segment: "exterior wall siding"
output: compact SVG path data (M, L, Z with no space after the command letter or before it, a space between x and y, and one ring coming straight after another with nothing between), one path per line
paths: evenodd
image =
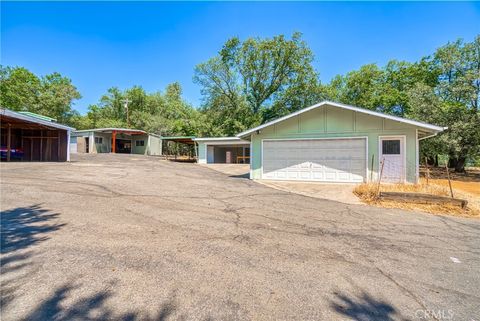
M147 153L148 139L148 135L136 135L132 136L126 136L129 137L125 139L131 139L131 153L134 154L141 154L146 155ZM143 141L145 145L141 146L136 146L136 142L139 141Z
M148 155L157 156L162 155L162 141L160 137L149 135L148 139L147 154Z
M379 136L399 135L405 136L406 170L406 181L412 183L416 182L417 176L416 159L417 161L416 127L411 125L381 118L335 107L326 106L317 108L268 127L261 130L259 134L254 133L251 137L252 145L252 179L262 179L262 139L293 139L357 137L368 137L367 181L372 177L374 181L378 179L379 165ZM374 157L374 161L372 169L372 157Z
M91 152L102 153L110 153L111 149L111 134L107 133L94 132L94 138L90 145L94 147L93 151ZM102 142L101 144L97 143L95 143L95 139L96 137L100 137L102 138Z
M197 152L198 154L198 163L202 164L206 164L207 163L206 158L207 158L206 151L206 146L204 142L198 142Z

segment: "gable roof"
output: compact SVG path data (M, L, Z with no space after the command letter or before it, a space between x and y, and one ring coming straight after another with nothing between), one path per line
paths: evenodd
M314 105L297 111L261 125L240 133L235 136L240 137L244 137L249 135L256 131L267 127L283 121L309 111L326 105L345 109L366 114L400 122L405 123L425 129L426 129L434 133L438 133L448 128L446 127L442 127L400 117L378 112L362 108L330 101L324 101Z
M0 110L0 114L7 117L18 119L24 121L42 125L49 127L65 130L68 130L72 131L76 129L65 125L59 124L55 122L26 114L13 111L5 108L1 108Z

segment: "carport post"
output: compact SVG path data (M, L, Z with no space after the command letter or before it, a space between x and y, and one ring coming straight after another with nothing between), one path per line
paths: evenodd
M196 162L198 162L198 154L197 149L198 147L196 142L194 142L194 150Z
M112 143L111 152L114 153L116 152L116 131L112 131Z
M7 131L7 161L10 161L11 155L11 124L8 124L7 127L8 128Z

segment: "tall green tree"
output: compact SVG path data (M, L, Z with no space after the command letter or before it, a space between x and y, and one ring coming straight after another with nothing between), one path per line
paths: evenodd
M73 102L82 97L70 79L56 72L39 78L25 68L19 67L2 67L0 69L0 106L17 111L27 111L36 113L55 118L59 123L72 124L73 118L78 117L78 113L73 109Z
M134 86L123 91L115 87L110 88L100 99L99 103L94 105L90 105L88 113L82 118L78 119L78 126L82 128L115 127L127 127L139 129L162 135L200 135L204 133L205 123L206 123L205 116L186 102L182 97L182 89L180 83L172 83L167 86L164 92L146 93L142 87L138 86ZM129 125L127 122L127 111L124 104L128 100L128 113Z
M294 33L291 39L287 39L282 35L268 39L250 38L242 42L239 38L234 37L226 41L218 55L196 67L194 81L202 87L202 93L204 97L204 111L213 113L222 118L226 115L242 115L242 118L237 118L218 130L228 135L234 134L233 130L243 129L267 120L274 116L294 111L307 106L316 100L318 78L317 74L312 66L313 54L301 37L301 33Z
M336 76L330 83L321 86L321 91L329 99L370 109L441 125L448 126L448 130L434 138L422 142L421 147L422 153L430 158L434 158L439 154L445 154L449 156L450 166L455 167L456 171L462 172L468 158L477 158L480 152L479 109L480 75L480 35L473 42L467 43L462 40L458 40L441 47L431 56L425 57L414 63L392 60L383 67L379 67L375 64L364 65L359 69L348 73L344 76Z
M77 112L72 107L73 101L81 98L80 94L69 78L65 77L56 72L42 77L41 80L41 85L40 94L38 98L39 105L38 108L38 113L52 117L57 119L58 122L63 123L69 123L72 118Z
M463 172L467 159L479 157L480 153L480 131L478 127L480 123L480 36L476 36L473 42L467 43L462 40L458 40L439 48L429 60L431 65L431 74L436 76L436 83L432 86L419 86L410 92L410 103L412 107L411 116L427 121L431 121L449 127L446 131L437 137L426 142L422 146L425 153L433 154L444 153L448 155L450 166L455 168L456 172Z
M13 68L9 67L0 66L0 103L2 107L17 111L32 111L32 112L38 108L38 99L41 88L41 82L39 78L28 70L26 68L18 67Z

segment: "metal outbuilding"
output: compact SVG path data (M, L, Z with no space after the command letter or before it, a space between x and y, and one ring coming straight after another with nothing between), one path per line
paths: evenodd
M133 154L158 155L162 155L162 140L160 136L137 129L117 128L96 128L94 129L80 130L72 132L71 136L70 149L72 153L112 153Z
M0 112L1 134L1 161L8 161L14 160L21 161L70 161L69 143L71 131L75 130L74 128L64 125L56 123L54 119L44 116L28 112L15 112L1 107Z

